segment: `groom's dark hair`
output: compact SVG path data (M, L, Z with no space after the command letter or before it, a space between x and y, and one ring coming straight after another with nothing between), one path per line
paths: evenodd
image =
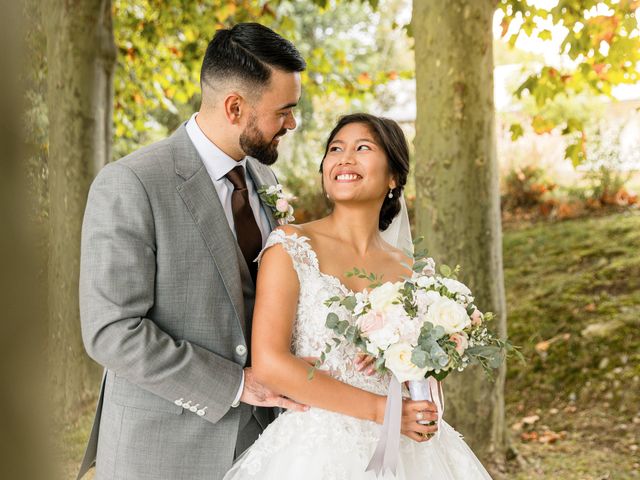
M201 70L201 86L209 85L215 87L218 82L222 82L232 79L242 82L253 91L260 90L270 82L272 69L278 69L287 72L300 72L306 69L306 62L292 43L282 37L272 30L258 23L239 23L229 29L221 29L217 31L207 48Z

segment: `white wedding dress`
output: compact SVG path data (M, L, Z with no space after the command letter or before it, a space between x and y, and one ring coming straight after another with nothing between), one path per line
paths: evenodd
M285 411L263 433L253 445L238 458L223 480L341 480L376 479L375 474L365 469L375 449L381 426L372 421L362 420L317 408L312 408L306 412ZM329 310L323 301L333 295L351 292L336 277L320 272L317 258L306 237L275 230L270 234L264 249L280 243L291 257L300 282L297 316L292 335L292 352L299 356L318 356L334 335L324 324ZM420 444L402 435L399 462L396 476L386 473L385 479L471 480L491 478L477 458L455 430L443 420L438 436ZM387 393L389 378L377 375L369 376L357 371L354 367L355 347L342 344L329 353L322 367L337 379L356 387L382 395Z

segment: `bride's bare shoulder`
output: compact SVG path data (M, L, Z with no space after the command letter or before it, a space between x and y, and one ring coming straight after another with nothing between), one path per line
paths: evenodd
M296 234L305 236L310 237L314 237L319 232L321 232L320 221L312 221L302 224L288 224L276 227L277 230L282 230L286 235Z
M301 227L301 225L287 224L286 225L282 225L278 226L273 230L276 231L281 231L283 232L287 235L297 234L299 235L303 233L303 231Z

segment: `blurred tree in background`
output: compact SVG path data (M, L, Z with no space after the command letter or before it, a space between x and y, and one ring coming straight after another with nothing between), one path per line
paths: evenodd
M563 134L570 136L572 143L566 148L566 156L576 165L584 161L587 152L586 141L587 120L573 111L567 111L558 117L558 109L544 109L555 102L566 102L566 98L582 94L593 97L601 95L612 96L612 90L616 85L637 83L640 79L637 66L640 61L640 31L636 14L640 4L639 0L560 0L556 2L548 2L520 0L499 0L498 6L502 36L508 38L510 45L515 46L519 37L524 36L549 42L560 37L559 52L568 58L560 65L541 65L538 71L528 76L515 92L518 97L531 96L540 112L532 117L532 126L537 133L545 133L557 126L563 126ZM512 138L516 139L523 131L521 125L515 123L511 126Z

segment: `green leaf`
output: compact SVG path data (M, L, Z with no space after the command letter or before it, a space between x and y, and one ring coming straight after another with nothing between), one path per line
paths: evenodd
M416 347L412 352L411 359L412 363L414 363L417 367L421 368L425 368L427 366L428 356L426 352L419 347Z
M343 320L344 321L340 321L337 326L337 330L339 334L344 335L345 332L349 325L349 323L348 322Z
M443 276L448 277L452 274L452 271L450 267L444 264L440 266L439 269L440 272Z
M348 296L343 299L341 303L344 307L351 311L353 311L354 310L357 303L357 299L353 296Z
M581 143L575 143L568 146L565 150L565 158L570 159L574 167L576 167L582 163L585 159L584 152Z
M339 317L333 312L332 312L327 315L326 322L326 327L330 329L335 329L337 326L339 322Z
M511 133L511 140L514 141L521 137L524 133L524 131L522 125L518 123L515 123L510 126L509 130Z

